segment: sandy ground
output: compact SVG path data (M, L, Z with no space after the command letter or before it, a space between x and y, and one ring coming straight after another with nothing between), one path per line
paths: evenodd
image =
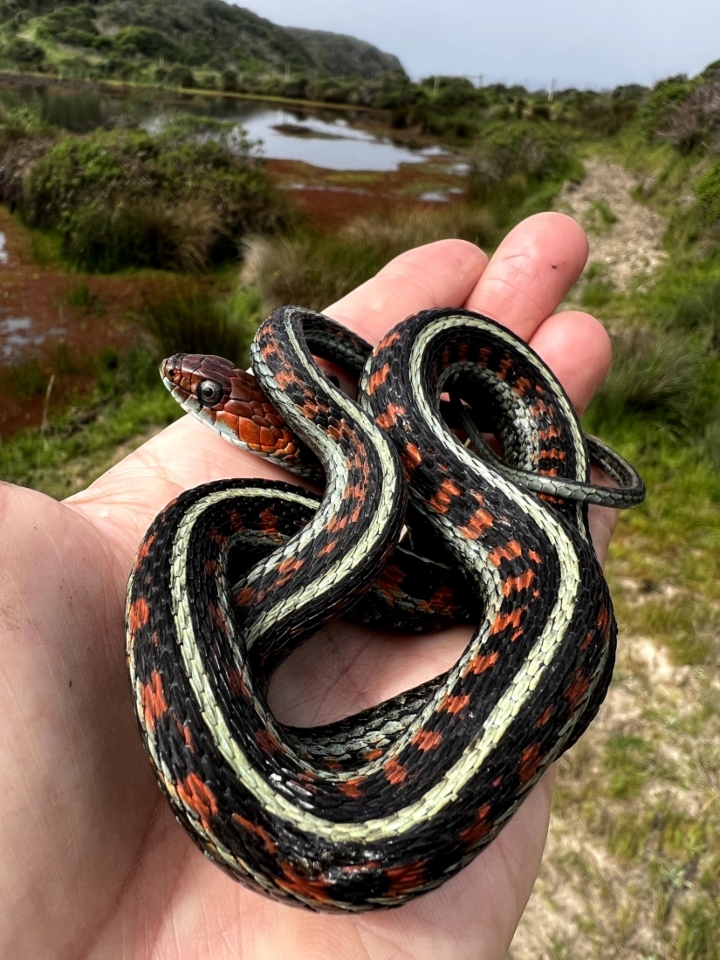
M586 176L580 184L567 183L558 199L557 208L572 215L581 222L587 231L590 243L588 266L595 264L602 268L601 276L621 291L653 273L667 256L662 249L662 239L666 225L663 218L646 207L632 200L631 193L636 184L632 176L619 165L592 158L585 161ZM603 205L616 219L615 223L607 224L597 204Z

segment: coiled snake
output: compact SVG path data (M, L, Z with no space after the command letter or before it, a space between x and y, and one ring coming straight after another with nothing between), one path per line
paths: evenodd
M244 448L275 459L309 479L326 478L322 498L297 485L254 480L222 480L185 492L159 514L140 547L127 592L128 659L135 707L147 753L176 816L204 852L237 880L276 898L317 909L358 911L397 905L448 880L496 836L548 765L576 741L600 707L611 677L617 633L610 597L587 530L587 502L626 507L642 501L645 489L632 468L596 440L589 446L565 392L538 356L512 333L486 317L456 308L420 312L391 330L374 349L329 318L288 306L262 324L252 346L253 379L219 358L178 354L162 366L166 384L184 407ZM477 627L461 658L445 674L381 705L323 728L301 729L280 726L266 705L267 684L278 664L329 619L353 615L389 629L424 630L470 618ZM361 380L355 403L320 371L311 355L333 359ZM591 455L619 486L602 488L589 481ZM489 423L503 451L500 458L482 436Z

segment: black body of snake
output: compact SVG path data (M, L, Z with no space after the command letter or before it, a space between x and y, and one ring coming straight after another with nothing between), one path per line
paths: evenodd
M608 590L589 537L587 501L626 507L643 499L642 482L621 459L594 440L591 450L621 488L590 485L590 450L566 393L538 356L512 333L490 319L460 309L437 309L412 317L389 332L372 352L361 340L319 314L283 307L260 327L251 354L262 393L226 360L180 355L164 363L166 383L185 407L245 448L275 458L267 430L283 435L281 458L299 472L316 476L318 459L327 480L322 499L295 485L226 479L184 493L157 517L140 548L128 589L128 655L135 707L148 756L177 817L203 851L236 879L271 896L315 909L359 911L397 905L442 883L477 855L506 824L547 766L576 741L596 713L611 679L617 632ZM266 704L267 683L278 663L329 619L352 614L354 604L370 621L417 630L470 614L477 620L474 634L462 657L444 675L388 702L323 728L304 730L280 726ZM318 369L310 353L335 359L362 377L356 405ZM397 545L407 521L417 550L434 554L430 562ZM491 453L480 433L490 418L504 457ZM443 419L441 395L449 395L456 432ZM431 590L404 586L427 569ZM445 603L455 583L463 599ZM467 432L467 444L457 439L457 423Z

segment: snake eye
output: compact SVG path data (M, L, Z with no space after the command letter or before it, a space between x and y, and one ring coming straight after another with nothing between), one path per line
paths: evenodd
M197 397L204 405L213 406L219 402L223 395L223 387L218 383L211 380L205 380L200 383L197 389Z

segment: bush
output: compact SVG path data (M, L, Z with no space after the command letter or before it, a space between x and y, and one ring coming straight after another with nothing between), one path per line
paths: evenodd
M79 31L96 35L98 31L95 25L96 11L90 3L81 3L73 6L62 6L44 16L38 27L38 35L43 38L55 39L64 42L70 42L66 38L70 31Z
M582 167L573 154L568 137L551 125L526 121L513 123L494 123L487 128L477 151L471 159L469 177L469 196L477 202L491 206L498 218L507 220L513 210L544 184L557 183L558 187L565 179L582 177Z
M222 71L220 84L222 90L226 92L238 92L238 76L237 71L228 68Z
M114 46L122 54L126 56L141 56L153 59L165 57L169 60L173 61L182 59L182 50L167 35L159 30L146 27L133 26L122 29L114 36Z
M720 79L708 82L696 87L676 106L668 112L665 125L658 135L670 142L683 154L689 154L701 145L708 147L716 140L720 131Z
M174 65L168 71L166 77L166 82L172 85L186 89L192 89L196 86L194 74L189 68L181 65Z
M669 115L690 96L696 83L683 76L664 80L657 84L638 114L638 125L643 134L650 140L655 139L666 129Z
M45 53L42 47L22 37L15 37L3 51L3 58L11 61L21 66L30 67L38 67L45 61Z
M15 107L7 106L0 106L0 153L3 157L0 161L0 201L14 210L22 200L26 173L35 161L44 155L60 135L58 130L44 122L40 108L21 105Z
M155 137L143 131L98 131L86 137L67 136L36 162L26 182L22 213L29 226L59 230L66 256L86 269L108 271L129 266L148 266L182 270L199 269L237 257L241 240L247 232L272 229L284 220L285 209L260 162L251 156L247 141L230 141L230 131L219 123L194 124L192 118L185 118ZM226 138L208 139L216 126L224 131Z

